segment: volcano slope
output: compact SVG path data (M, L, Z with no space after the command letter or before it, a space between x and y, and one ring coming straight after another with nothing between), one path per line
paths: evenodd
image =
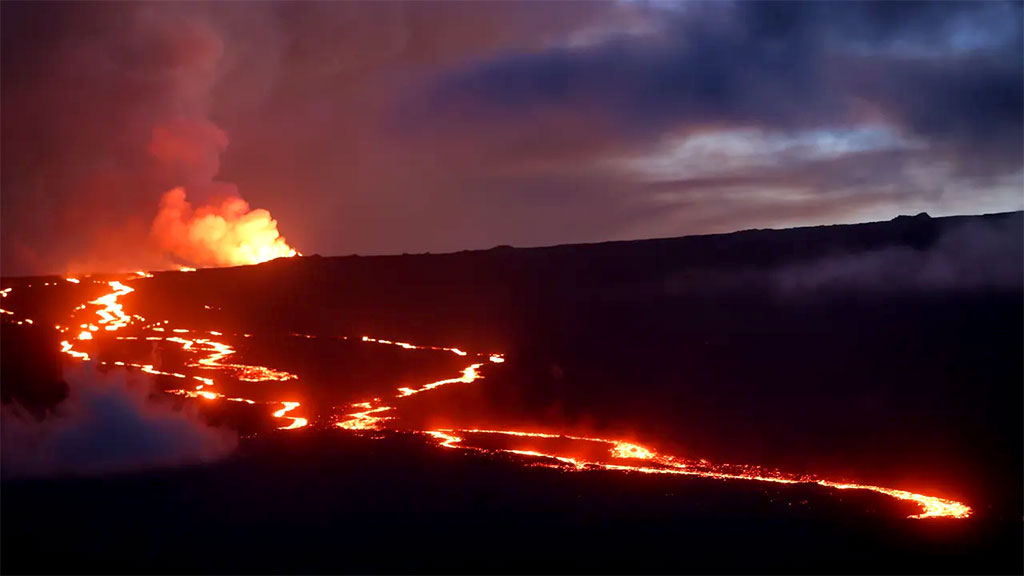
M223 335L233 354L214 363L265 367L296 377L275 382L216 377L219 399L243 396L254 404L175 396L215 425L242 433L239 448L218 463L95 476L4 477L3 568L10 571L201 571L289 572L490 571L1021 572L1021 417L1024 218L1017 213L982 217L901 217L891 222L629 242L388 257L291 258L251 267L156 274L130 283L121 301L127 313L183 327L154 343L102 340L90 362L126 361L148 367L160 390L175 391L194 368L185 348L223 350L205 341ZM570 462L584 458L574 447L550 448L543 437L504 446L492 435L462 433L455 445L423 431L540 431L565 436L623 439L695 462L743 463L788 473L905 489L970 504L970 518L909 520L916 507L869 492L576 468L535 454L562 453ZM3 398L44 417L69 391L58 370L80 360L55 355L60 339L43 327L61 323L60 311L88 299L74 283L43 293L34 287L62 279L4 279L5 308L40 321L28 326L3 318ZM352 419L380 407L388 422ZM481 380L464 377L468 363L479 366ZM451 382L423 393L425 383Z

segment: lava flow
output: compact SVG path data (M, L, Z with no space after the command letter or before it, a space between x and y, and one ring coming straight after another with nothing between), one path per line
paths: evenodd
M973 513L970 507L957 501L872 485L833 481L809 476L800 476L751 466L731 465L716 465L703 460L695 461L661 455L649 448L621 440L518 431L469 429L465 430L434 430L424 432L447 448L458 448L487 453L505 453L538 458L541 466L566 467L577 470L607 470L654 474L670 474L694 476L723 480L741 480L788 484L813 484L836 489L850 489L870 491L917 504L922 509L921 513L909 516L916 519L942 517L966 519ZM607 460L588 460L561 455L554 451L548 452L502 448L489 449L464 444L466 435L497 435L549 439L560 439L607 445ZM615 460L635 460L646 461L644 465L615 463Z
M496 353L472 354L458 348L426 346L362 336L362 343L388 345L408 350L435 350L473 359L458 376L411 387L398 387L388 401L378 397L348 405L348 409L334 418L334 427L350 431L412 431L426 436L441 447L495 455L505 454L528 459L532 465L555 467L572 471L603 470L633 473L686 475L719 480L737 480L789 484L815 484L829 489L869 491L916 504L921 510L909 518L968 518L973 510L964 503L904 490L789 473L748 465L717 464L668 455L634 442L618 439L579 436L558 432L476 429L409 430L399 426L401 401L446 386L470 385L482 379L484 365L505 363L504 355ZM269 367L226 362L236 351L221 332L171 327L169 320L147 322L145 318L126 313L121 299L136 290L124 282L151 278L153 274L138 272L133 277L104 283L111 291L74 308L65 323L55 328L66 337L60 343L60 351L75 360L90 361L102 340L165 342L178 345L188 358L184 365L189 373L158 370L152 365L125 360L102 361L98 364L138 369L145 373L190 382L188 386L166 390L170 394L211 401L220 400L274 406L272 417L288 421L278 428L288 430L309 426L309 418L297 415L301 402L231 397L210 389L218 387L211 373L250 383L295 381L299 376ZM95 321L81 321L77 315L92 306ZM66 278L69 283L87 285L82 279ZM5 300L12 288L5 288L0 294ZM2 310L3 314L14 316L14 311ZM306 339L314 335L295 334ZM16 322L33 323L28 318Z
M224 362L225 358L235 353L232 345L212 338L222 336L221 332L207 331L200 337L184 337L202 332L181 328L167 328L168 320L141 325L136 335L113 337L122 341L138 340L167 342L181 345L182 350L195 356L195 360L186 363L186 367L223 372L242 382L287 381L298 378L293 374L266 367ZM74 325L76 313L91 305L96 307L97 324L85 323L78 325L82 330L75 338L81 343L93 341L101 325L105 331L116 332L133 324L145 322L145 317L126 315L119 299L135 290L120 281L107 282L111 292L75 308L70 324ZM212 400L218 399L249 404L258 404L255 400L239 397L231 397L209 389L216 385L213 379L206 376L158 370L149 364L117 360L112 362L100 361L99 365L111 365L127 368L137 368L148 374L198 382L194 387L165 390L169 394ZM300 407L300 402L269 402L273 404L283 404L284 408L273 412L273 417L289 421L282 429L293 429L308 425L308 419L287 414ZM79 360L87 361L91 359L89 353L77 349L67 339L61 342L61 352ZM149 278L151 274L136 272L136 278ZM57 326L58 330L63 333L70 331L71 327Z
M503 453L538 459L538 464L574 470L598 469L640 473L685 475L724 480L741 480L791 484L814 484L835 489L854 489L874 492L917 504L923 510L909 518L968 518L973 510L965 504L956 501L900 490L871 485L833 481L806 475L800 476L754 466L730 465L715 465L704 460L694 461L659 454L653 449L623 440L586 437L563 434L509 430L443 429L418 431L436 440L440 446L493 454ZM497 435L522 438L557 440L607 445L607 459L586 460L553 450L546 452L535 449L485 448L468 444L464 437L470 435L480 436ZM348 430L381 430L386 422L397 418L375 416L384 412L391 412L395 407L382 404L378 397L370 401L352 405L363 411L348 414L335 425ZM484 364L478 363L465 367L462 377L433 382L414 389L406 387L398 388L395 398L400 399L450 384L473 382L483 377L478 371ZM363 341L397 346L407 349L429 349L450 351L464 357L466 353L456 348L426 347L363 336ZM504 357L498 353L487 356L492 363L504 363ZM624 461L645 461L644 465L621 463Z

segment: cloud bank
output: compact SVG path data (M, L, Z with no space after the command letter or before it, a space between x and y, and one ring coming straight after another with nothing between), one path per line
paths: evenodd
M808 293L858 292L863 293L892 293L910 291L1021 290L1024 286L1024 218L1010 217L996 221L968 223L957 225L941 235L932 246L922 250L906 247L899 247L831 257L784 267L773 272L776 289L784 295L804 295Z

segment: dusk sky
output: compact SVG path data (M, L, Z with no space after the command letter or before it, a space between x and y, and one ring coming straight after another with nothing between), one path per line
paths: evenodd
M1021 2L871 2L762 2L298 3L2 3L2 273L6 275L153 267L188 261L188 248L167 241L154 223L165 191L182 186L194 207L240 196L254 209L267 209L290 246L306 254L330 255L441 252L501 245L531 246L879 220L925 211L936 216L1024 209L1024 40Z

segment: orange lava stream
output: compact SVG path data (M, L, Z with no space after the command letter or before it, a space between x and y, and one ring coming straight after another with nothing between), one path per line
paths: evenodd
M457 348L415 345L404 342L398 342L382 339L378 339L367 336L363 336L361 341L396 346L406 349L444 351L448 351L460 356L466 356L467 353Z
M144 332L160 334L153 336L116 336L117 340L139 340L172 342L181 345L183 350L196 354L203 354L197 361L186 363L188 367L222 371L244 382L285 381L296 379L296 375L262 366L227 363L222 361L236 351L230 344L204 337L189 339L178 335L190 334L195 331L179 328L170 329L174 336L164 336L168 330L164 326L170 321L163 321L141 327ZM96 307L95 313L99 316L98 325L85 323L80 325L81 330L76 337L79 342L96 340L94 334L102 325L105 331L115 332L132 324L134 320L145 321L143 317L126 315L119 298L135 290L119 281L107 282L112 292L87 303ZM115 361L98 364L136 368L147 374L184 379L191 379L200 383L193 389L174 389L165 391L170 394L209 400L221 400L254 404L258 402L247 398L231 397L208 389L216 384L212 378L158 370L149 364ZM273 417L289 421L280 429L292 429L308 426L307 418L284 415L300 406L299 402L280 402L286 407L273 413ZM91 360L90 354L75 349L70 341L64 340L61 344L61 351L73 358L84 361ZM152 277L152 273L135 272L135 279ZM220 332L208 331L209 336L222 336ZM76 307L75 311L83 310L88 307L84 304ZM58 331L67 332L70 328L57 326ZM78 279L66 278L70 283L81 283Z
M351 407L362 410L346 414L343 420L336 422L335 426L349 430L381 430L385 422L396 418L376 416L380 413L390 411L393 407L380 404L381 398L375 398L370 401L352 404ZM479 372L484 363L474 363L464 369L460 377L441 380L429 383L417 388L402 387L398 388L396 398L404 398L435 389L446 385L460 383L471 383L483 377ZM451 352L459 356L467 356L467 352L454 348L416 345L405 342L400 342L363 336L361 340L365 342L396 346L408 350L423 350L446 351ZM488 359L493 363L501 363L505 360L501 354L491 354ZM307 335L299 335L303 337L311 337Z
M382 417L374 415L394 409L393 407L380 404L381 400L377 397L370 401L352 404L352 408L358 408L363 411L346 414L346 419L335 423L338 427L350 430L381 430L384 421L393 420L393 417ZM477 370L484 365L477 363L469 366L463 370L461 377L442 380L429 383L415 389L406 387L398 388L397 398L404 398L450 384L461 383L471 383L482 377ZM394 343L400 346L414 348L425 348L402 343ZM368 341L367 337L363 337L363 341ZM377 340L376 342L391 343Z
M807 476L800 476L754 467L738 465L717 465L704 461L688 461L671 456L661 455L649 448L622 440L506 430L482 430L478 429L450 430L425 431L443 447L462 449L486 453L504 453L555 461L559 464L541 462L537 465L557 467L569 466L576 470L608 470L652 474L676 474L724 480L740 480L790 484L815 484L825 487L844 490L849 489L871 491L916 504L922 508L922 512L908 517L917 519L942 517L963 519L971 516L972 508L960 502L896 489L864 484L834 481ZM537 450L489 449L466 444L463 436L471 434L482 435L502 435L550 439L561 438L609 445L609 457L618 460L644 460L649 462L643 465L579 459L552 452L542 452Z
M703 460L690 460L662 454L651 448L627 440L577 436L559 433L512 430L466 429L418 430L442 447L491 454L506 454L537 460L532 464L576 471L605 470L633 473L686 475L723 480L740 480L790 484L814 484L831 489L871 491L918 505L922 511L909 518L968 518L973 510L964 503L898 489L791 474L755 466L716 464ZM203 333L181 328L167 329L167 320L139 327L142 335L115 337L120 340L166 341L180 345L184 351L198 356L186 366L200 369L222 371L244 382L287 381L297 379L296 375L266 367L227 363L225 359L236 352L230 344L210 337L223 337L220 332L210 331ZM93 345L104 332L115 332L145 318L126 314L118 299L135 290L119 281L106 282L112 292L86 303L95 307L96 324L82 323L76 336L78 343ZM352 431L381 430L390 422L398 420L395 407L374 399L349 405L354 411L346 414L335 423L337 427ZM227 396L211 390L215 380L203 376L161 371L148 364L115 361L99 363L139 369L145 373L198 382L193 388L174 389L166 392L187 397L258 404L254 400ZM480 372L485 363L479 362L465 367L460 376L428 383L418 387L398 387L393 399L400 400L448 385L472 383L484 377ZM584 459L558 450L542 451L535 445L546 440L556 440L605 445L608 457ZM302 405L294 401L279 401L280 408L272 413L273 417L289 421L279 429L288 430L309 426L307 418L290 415ZM473 444L468 438L494 436L531 439L528 448L489 448ZM415 350L447 351L464 358L470 354L458 348L423 346L363 336L361 341ZM61 341L61 352L77 360L90 361L90 353L75 349L70 340ZM474 354L496 365L505 362L503 354ZM71 331L72 322L56 328L63 334ZM152 275L139 271L133 278L147 278ZM7 297L12 289L0 290L0 296ZM75 308L74 314L88 307L84 304ZM69 283L80 284L82 280L67 278Z
M394 409L389 406L384 406L374 407L372 403L380 401L375 398L373 402L365 402L352 404L352 408L359 408L364 411L348 414L348 419L337 423L336 425L341 428L351 430L378 430L382 428L383 422L394 419L393 417L379 416L375 415Z
M115 291L89 303L91 304L104 306L96 312L101 318L99 324L109 324L104 328L109 331L113 331L126 326L131 322L131 318L123 313L123 306L117 302L118 298L135 290L117 281L113 281L108 284Z
M415 389L405 387L399 388L399 397L406 397L437 388L445 385L457 383L471 383L481 377L477 371L483 364L474 364L463 370L462 376L458 378L447 379L429 383L419 388Z
M285 414L300 406L300 402L281 402L285 406L272 414L276 418L286 418ZM291 418L292 423L286 426L279 429L287 430L304 427L308 424L308 419L297 417L286 417Z
M186 339L182 337L175 336L163 338L162 340L181 344L184 350L209 350L209 355L188 366L216 369L231 373L239 380L248 382L285 381L299 378L294 374L261 366L226 363L221 361L235 352L234 348L228 344L205 338ZM191 331L183 329L175 329L171 331L177 334L191 333ZM155 329L164 332L162 328ZM208 334L215 335L212 331Z
M439 446L493 454L509 454L542 460L538 465L579 470L605 470L653 474L676 474L724 480L740 480L790 484L814 484L835 489L850 489L870 491L917 504L922 512L908 517L917 519L942 517L963 519L970 517L973 512L969 506L960 502L901 490L871 485L828 480L805 475L800 476L754 466L732 465L716 465L704 460L692 461L657 453L654 449L624 440L577 436L567 434L510 430L464 429L444 429L419 431L435 440ZM609 461L585 460L562 453L506 448L500 449L484 448L465 443L465 435L501 435L515 437L543 439L557 439L604 444L608 446ZM335 425L349 430L382 430L385 421L396 419L373 416L379 413L392 410L391 406L382 405L379 397L371 401L351 405L364 411L346 414L346 418ZM459 382L470 383L483 377L478 371L484 364L472 364L463 371L462 377L433 382L417 388L399 387L396 398L401 399L442 386ZM408 349L447 350L464 357L465 352L452 348L418 346L406 343L372 338L364 336L362 341L393 345ZM488 359L493 363L504 363L504 357L499 354L491 354ZM618 462L623 461L645 461L644 465Z

